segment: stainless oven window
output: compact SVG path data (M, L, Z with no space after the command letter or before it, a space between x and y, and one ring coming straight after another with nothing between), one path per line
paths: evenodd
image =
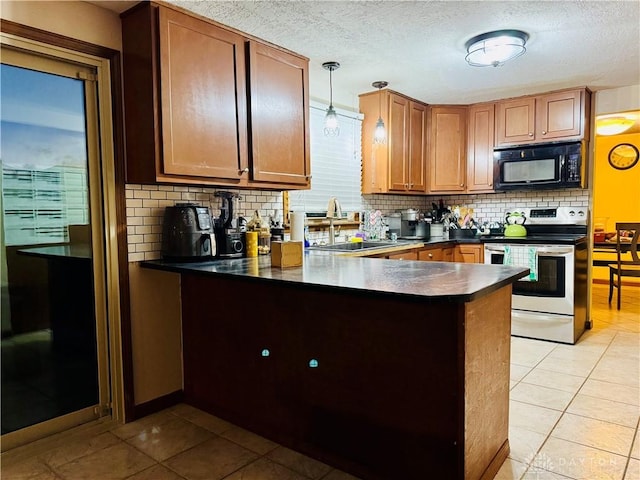
M538 280L533 282L527 281L518 281L513 284L513 295L559 298L564 298L566 294L566 260L564 256L548 256L538 255ZM491 253L491 263L501 265L503 264L504 255L499 253Z

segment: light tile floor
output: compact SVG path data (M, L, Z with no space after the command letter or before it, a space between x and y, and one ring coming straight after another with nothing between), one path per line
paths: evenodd
M621 311L608 307L606 287L594 286L592 316L595 327L583 336L576 346L572 346L512 337L510 432L511 455L497 475L497 480L640 479L640 440L637 435L640 415L640 289L626 289ZM40 480L78 479L181 480L358 480L353 477L194 408L182 404L125 425L102 422L85 425L7 452L0 457L2 478Z

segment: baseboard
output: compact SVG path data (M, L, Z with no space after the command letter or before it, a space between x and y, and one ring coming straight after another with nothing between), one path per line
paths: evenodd
M600 284L608 286L609 285L609 281L610 280L606 279L593 278L592 281L593 284ZM629 280L627 281L623 280L622 284L623 286L636 287L640 287L640 282L636 282Z
M184 393L181 389L163 396L134 406L134 420L141 418L178 404L182 402L184 397Z

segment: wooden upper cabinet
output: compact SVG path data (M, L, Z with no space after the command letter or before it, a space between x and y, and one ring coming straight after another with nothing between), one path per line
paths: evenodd
M466 187L466 192L493 192L493 154L495 134L495 104L489 103L469 106L468 118L467 178Z
M238 179L247 164L247 141L245 91L245 72L244 41L243 37L200 20L169 9L159 8L160 81L163 166L163 174Z
M426 169L427 159L426 155L427 149L427 105L413 101L412 100L409 105L409 136L408 171L408 190L423 193L426 191Z
M582 91L568 91L545 95L538 98L536 102L536 117L537 121L536 132L540 140L547 140L552 141L559 138L573 137L581 134L582 124L586 121L581 118L582 110Z
M427 127L427 105L411 99L405 96L389 90L384 90L360 95L360 111L364 116L362 127L362 193L391 193L424 194L426 190L426 149ZM374 144L373 136L378 118L382 118L386 128L387 138L385 144Z
M257 42L249 42L250 83L249 88L250 105L251 167L251 177L252 181L305 185L309 184L310 175L308 87L308 61L288 53Z
M388 189L403 191L407 190L408 182L408 167L407 163L408 153L409 117L409 105L410 101L405 97L394 94L390 94L388 99L389 107L389 120L387 126L388 158Z
M526 97L517 99L498 102L497 123L497 145L521 143L528 143L534 140L535 134L535 98Z
M144 1L122 14L124 107L126 142L126 181L130 183L177 183L261 188L309 188L308 121L308 60L270 45L262 44L235 30L174 8Z
M563 140L576 141L589 137L590 92L585 88L581 89L554 92L542 95L506 100L497 103L496 136L496 145L503 146L550 142Z
M454 106L450 107L430 107L429 177L429 192L460 192L465 191L466 178L467 122L467 106Z

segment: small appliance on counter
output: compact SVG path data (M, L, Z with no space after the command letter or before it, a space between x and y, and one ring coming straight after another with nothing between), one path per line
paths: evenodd
M245 233L241 224L240 217L236 218L235 214L238 210L236 201L240 198L238 194L226 191L217 191L214 196L221 198L220 215L214 222L214 229L217 247L217 256L223 258L235 258L244 256L245 250Z
M506 216L506 222L504 230L504 237L527 237L527 231L524 225L526 218L524 214L520 212L509 212Z
M420 239L429 239L430 235L430 224L425 221L424 218L420 218L418 211L413 209L408 209L401 211L400 232L399 239L411 239L415 240Z
M161 251L162 257L168 260L185 261L200 261L209 260L216 255L216 241L213 231L210 212L210 208L190 203L179 203L174 206L165 207L163 226L163 233Z
M391 213L385 216L386 223L388 227L388 232L390 236L394 234L398 237L401 235L401 213Z

